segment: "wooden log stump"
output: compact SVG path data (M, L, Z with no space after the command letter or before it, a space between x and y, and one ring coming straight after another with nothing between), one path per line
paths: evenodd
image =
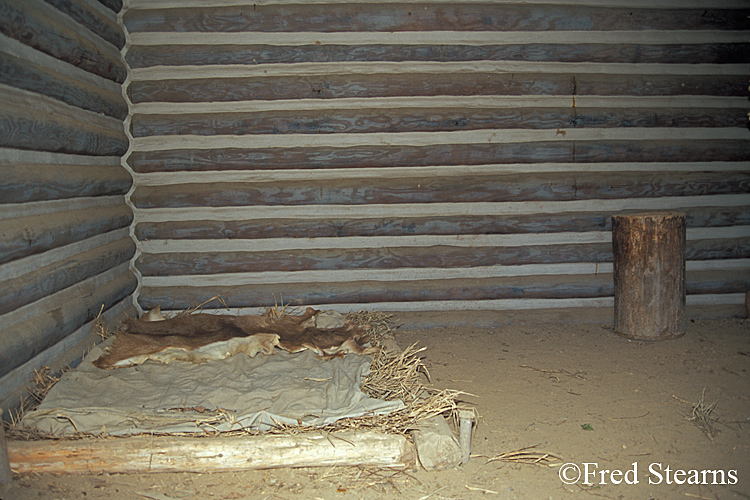
M684 214L669 212L655 212L612 216L615 298L615 331L625 337L642 340L663 340L683 336L686 327L685 306L686 298L685 281L686 226Z

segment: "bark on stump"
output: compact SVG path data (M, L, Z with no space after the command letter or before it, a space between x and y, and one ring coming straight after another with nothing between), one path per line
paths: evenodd
M669 212L650 213L621 215L612 217L615 301L615 331L625 337L642 340L663 340L683 336L686 327L685 306L686 297L685 286L686 227L684 214Z

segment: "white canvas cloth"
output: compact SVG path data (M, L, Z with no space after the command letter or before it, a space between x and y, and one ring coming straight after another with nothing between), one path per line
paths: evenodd
M60 381L52 388L38 408L24 416L23 423L59 435L69 435L77 431L98 434L123 435L154 432L201 432L214 430L225 431L247 428L266 430L276 422L294 425L325 425L346 417L356 417L371 413L389 413L403 407L402 401L383 401L368 397L360 389L362 378L369 373L371 357L352 354L326 361L319 360L309 351L293 354L277 349L273 355L258 355L252 358L244 354L237 354L226 359L197 364L179 361L165 364L149 361L142 365L108 370L97 369L90 363L101 355L104 343L94 348L78 368L64 374Z

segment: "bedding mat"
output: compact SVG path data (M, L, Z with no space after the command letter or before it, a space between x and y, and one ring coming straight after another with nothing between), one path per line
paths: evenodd
M37 408L24 416L21 423L61 436L82 432L97 434L126 435L145 433L196 433L237 430L245 428L265 431L279 423L291 425L325 425L347 417L358 417L369 413L386 414L404 407L401 401L383 401L369 397L360 390L362 378L369 374L371 357L352 354L326 361L319 360L310 350L294 354L277 349L273 355L258 355L252 358L244 354L238 354L225 359L199 364L178 361L166 364L149 361L141 365L109 370L98 369L90 363L100 356L111 339L94 347L77 369L65 373Z

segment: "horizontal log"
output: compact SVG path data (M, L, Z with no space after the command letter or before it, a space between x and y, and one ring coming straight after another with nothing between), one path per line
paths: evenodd
M542 244L533 245L465 247L442 245L420 247L344 248L302 249L271 251L194 252L166 253L142 253L135 265L143 276L175 276L278 271L285 272L316 270L364 270L369 269L470 268L474 267L572 263L612 263L611 243L567 243L554 245ZM687 243L687 260L708 260L750 258L750 238L716 238L708 240L692 240Z
M45 97L8 87L2 86L0 90L0 97L10 99L0 110L0 147L39 151L43 151L100 156L122 156L128 149L129 141L121 122L112 118L100 116L91 112L74 108Z
M317 282L313 283L281 283L270 285L176 287L143 287L139 295L139 305L147 309L160 305L165 309L186 309L211 297L208 293L215 292L214 296L221 296L227 307L273 307L280 299L292 306L307 304L331 304L342 303L363 304L388 301L401 302L436 300L486 300L506 298L557 298L613 296L613 288L611 274L597 276L575 275L507 277L498 278L438 280L392 281Z
M142 241L165 239L250 239L273 238L306 238L370 236L447 235L578 232L611 231L611 215L615 212L565 212L560 213L442 216L438 214L432 217L343 218L294 219L232 220L200 220L153 222L138 222L135 227L135 236ZM750 207L698 207L684 209L688 227L714 227L738 225L750 225Z
M395 45L385 43L376 45L315 45L291 46L216 44L212 45L178 45L132 46L125 57L132 69L156 66L264 64L317 62L390 61L430 61L439 62L492 60L497 61L533 61L631 63L703 63L718 64L750 62L750 43L660 44L616 44L577 43L561 44L526 43L478 46L472 45L431 45L427 44Z
M738 194L750 192L750 172L672 172L578 173L572 172L541 175L519 174L433 177L374 180L363 186L361 179L350 179L301 182L287 181L268 183L232 183L182 184L163 186L139 186L131 195L131 200L138 208L211 206L310 205L345 204L349 205L372 204L472 202L555 201L663 196L682 196L720 194Z
M268 435L229 437L197 438L165 436L157 437L140 436L114 439L94 439L67 441L8 441L8 450L11 469L18 474L65 473L121 473L186 472L205 473L293 467L361 466L411 468L416 467L416 453L413 444L403 435L358 430L332 433L316 432L287 435Z
M583 232L607 230L609 225L608 215L594 213L565 213L557 214L482 216L464 216L404 217L336 219L323 218L306 220L294 219L236 220L223 221L205 220L157 222L141 222L135 226L135 236L142 241L165 239L248 239L271 238L314 238L329 237L435 235L532 233L555 232Z
M140 291L138 301L143 310L160 306L166 310L188 309L212 297L221 296L226 307L273 307L281 299L290 306L340 304L364 304L382 302L404 302L470 300L490 300L520 298L544 298L548 299L614 297L614 287L611 272L595 275L519 276L495 278L398 281L371 281L258 284L235 286L172 286L158 287L144 286ZM688 294L740 293L750 287L750 270L696 271L688 272L686 286Z
M376 110L356 109L300 111L281 111L250 113L135 114L131 124L133 137L142 137L156 135L225 135L303 133L314 134L378 132L417 132L471 130L494 128L565 128L574 123L576 111L572 108L542 108L458 109L452 108L412 109L405 108ZM717 114L732 113L747 121L747 116L740 110L722 109Z
M747 19L750 9L702 9L627 8L607 6L494 4L490 3L406 3L327 4L324 10L317 5L297 4L284 4L162 9L133 9L125 13L124 22L130 33L149 31L172 32L297 32L428 31L496 31L617 30L705 29L742 30L750 29L750 24Z
M750 238L742 237L744 238L716 238L708 240L698 240L688 241L687 246L686 258L689 260L716 260L742 258L746 258L750 257Z
M407 165L416 167L440 165L474 165L558 162L562 163L629 162L746 161L749 141L735 140L660 140L579 142L561 140L532 142L491 144L439 144L427 146L377 146L274 148L177 149L149 151L134 151L127 157L127 164L138 173L192 171L316 169L401 167Z
M31 54L25 54L24 46L12 39L2 36L0 40L0 83L48 96L70 105L123 120L127 116L128 110L127 104L121 93L97 84L89 78L76 77L75 71L60 72L60 68L51 67L57 60L50 57L46 60L37 56L30 60ZM74 68L85 76L90 74ZM17 50L8 50L12 44Z
M14 279L3 281L4 292L0 297L0 314L4 314L71 286L84 280L102 273L127 261L135 254L135 244L131 238L125 238L81 253L76 256L44 267Z
M195 275L246 272L321 270L420 268L458 268L507 265L584 262L611 262L611 244L588 244L534 245L498 247L460 247L441 245L426 247L399 247L343 249L339 248L292 250L286 251L173 253L143 254L138 258L136 266L143 276Z
M116 47L121 50L125 44L125 36L118 24L115 16L109 11L101 8L100 4L95 0L44 0L48 3L52 5L62 12L69 16L81 25Z
M305 134L421 132L493 129L553 129L575 127L740 127L746 126L747 114L743 108L626 108L622 109L602 108L542 108L525 106L516 108L490 108L468 109L444 108L353 109L240 113L135 114L130 125L133 137L172 135L228 135L301 133Z
M40 253L110 231L129 226L133 219L133 214L130 208L124 204L118 206L73 210L52 215L46 214L13 219L0 220L0 264L5 262Z
M0 165L0 198L5 203L20 203L24 202L100 196L123 195L127 193L134 181L125 168L106 166L49 165L18 163L10 165Z
M0 332L0 377L1 377L63 339L82 325L94 319L99 313L103 305L105 310L119 302L135 290L137 283L135 276L125 268L123 273L102 284L95 277L72 286L60 292L56 298L63 304L51 311L43 311L36 316L24 322L3 328Z
M308 74L288 76L239 77L229 78L204 77L200 72L190 79L176 79L140 80L136 76L126 90L133 103L158 102L224 102L254 100L361 98L386 97L493 95L604 95L608 96L625 95L639 96L682 95L739 96L746 94L746 76L739 75L586 74L573 70L569 73L528 73L466 72L450 73L446 71L441 73L363 74Z
M117 48L102 42L101 38L86 30L69 17L61 15L57 9L42 0L25 0L21 3L8 0L0 0L0 32L40 51L92 73L119 83L124 82L127 75L127 68Z

